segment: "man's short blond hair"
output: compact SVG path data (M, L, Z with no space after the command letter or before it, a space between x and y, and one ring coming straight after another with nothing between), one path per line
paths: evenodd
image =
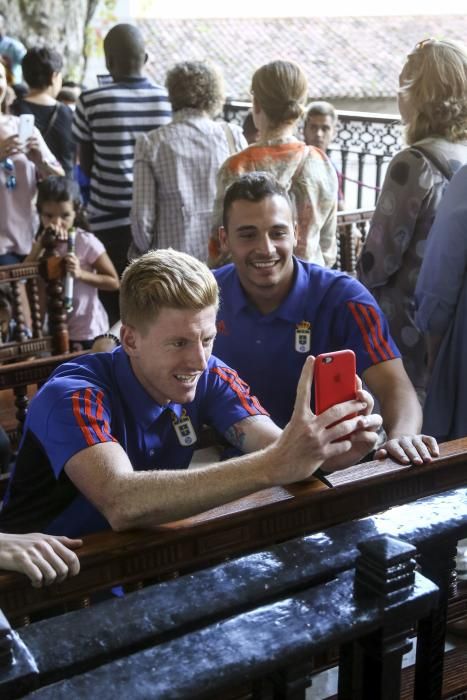
M130 263L123 274L120 289L120 316L123 324L132 326L145 333L149 324L155 320L160 311L164 308L198 311L211 306L218 308L219 300L218 287L214 276L205 264L190 255L171 249L161 249L150 251Z

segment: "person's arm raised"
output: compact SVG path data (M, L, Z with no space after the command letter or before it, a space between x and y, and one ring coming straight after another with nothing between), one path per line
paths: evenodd
M268 428L264 419L255 421L248 418L235 424L246 429L245 446L254 447L253 442L257 439L259 447L272 439L271 444L250 454L205 467L180 470L135 471L122 447L117 443L98 444L76 453L65 465L65 471L73 483L105 516L114 530L118 531L141 527L154 527L162 523L190 516L268 487L290 483L307 478L326 461L336 460L352 450L352 439L337 441L356 430L364 430L373 417L361 415L345 420L345 416L366 410L366 403L360 400L350 401L333 407L319 416L312 414L310 402L314 358L309 358L304 366L298 387L295 407L291 420L281 434L273 423ZM343 421L329 428L336 421Z

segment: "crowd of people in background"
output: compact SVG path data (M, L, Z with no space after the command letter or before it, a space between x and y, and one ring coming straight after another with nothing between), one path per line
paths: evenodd
M391 161L358 265L359 282L330 271L337 261L336 215L345 208L341 175L327 154L339 119L331 103L319 100L308 105L309 86L304 70L292 61L276 60L259 67L251 77L252 108L241 128L218 119L226 96L221 73L209 63L192 60L176 64L168 72L164 88L143 75L147 56L141 32L130 24L117 24L103 40L110 83L88 90L73 81L62 81L63 57L52 47L26 47L6 35L5 18L0 15L0 265L40 259L45 232L53 231L67 272L75 278L73 310L68 319L73 349L90 349L94 340L120 319L117 289L128 262L156 249L174 248L214 267L224 301L218 320L217 355L241 372L279 425L284 427L292 417L295 392L307 353L328 349L322 344L355 346L358 370L379 402L386 434L380 441L378 456L390 454L400 461L426 461L436 454L436 441L419 434L423 405L425 433L447 439L467 434L467 407L461 387L467 371L461 348L465 337L467 260L465 195L467 172L467 50L449 40L422 40L409 54L400 73L398 97L408 145ZM259 358L244 355L243 339L267 318L270 331L294 341L305 296L313 308L318 328L296 366L291 361L284 374L280 407L267 397L285 349L281 345L268 373ZM76 556L63 556L62 548L80 543L27 540L36 554L22 568L34 581L61 578L64 568L71 573L77 572ZM35 127L25 142L20 139L20 115L33 115ZM10 565L22 546L15 539L0 566ZM271 351L275 343L272 336L266 346L256 347L259 354ZM76 237L72 253L68 245L69 236ZM240 330L227 337L237 323Z

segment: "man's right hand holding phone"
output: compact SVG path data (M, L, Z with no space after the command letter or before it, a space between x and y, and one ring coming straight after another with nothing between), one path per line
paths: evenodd
M357 378L356 398L334 405L317 416L311 409L311 390L315 357L309 356L304 365L298 386L294 410L291 419L280 436L269 449L268 464L271 471L270 485L284 484L306 479L311 476L319 467L328 472L352 466L376 446L377 432L383 422L381 416L371 413L374 405L371 395L362 389L361 381Z

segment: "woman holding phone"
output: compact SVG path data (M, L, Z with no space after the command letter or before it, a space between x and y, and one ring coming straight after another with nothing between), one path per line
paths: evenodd
M48 148L37 128L32 127L32 134L28 139L26 132L24 142L19 138L20 118L12 115L0 113L0 265L12 264L21 262L31 249L34 236L37 229L37 216L34 205L37 180L50 175L63 175L63 169ZM6 70L4 64L0 62L0 104L2 104L7 90Z
M72 135L72 126L73 114L69 107L56 99L62 85L62 71L63 61L61 55L56 51L47 47L35 47L28 50L22 61L23 76L29 87L29 91L25 97L17 98L11 107L11 113L19 116L24 114L34 117L36 125L48 147L62 165L67 176L72 177L76 156L76 147Z

